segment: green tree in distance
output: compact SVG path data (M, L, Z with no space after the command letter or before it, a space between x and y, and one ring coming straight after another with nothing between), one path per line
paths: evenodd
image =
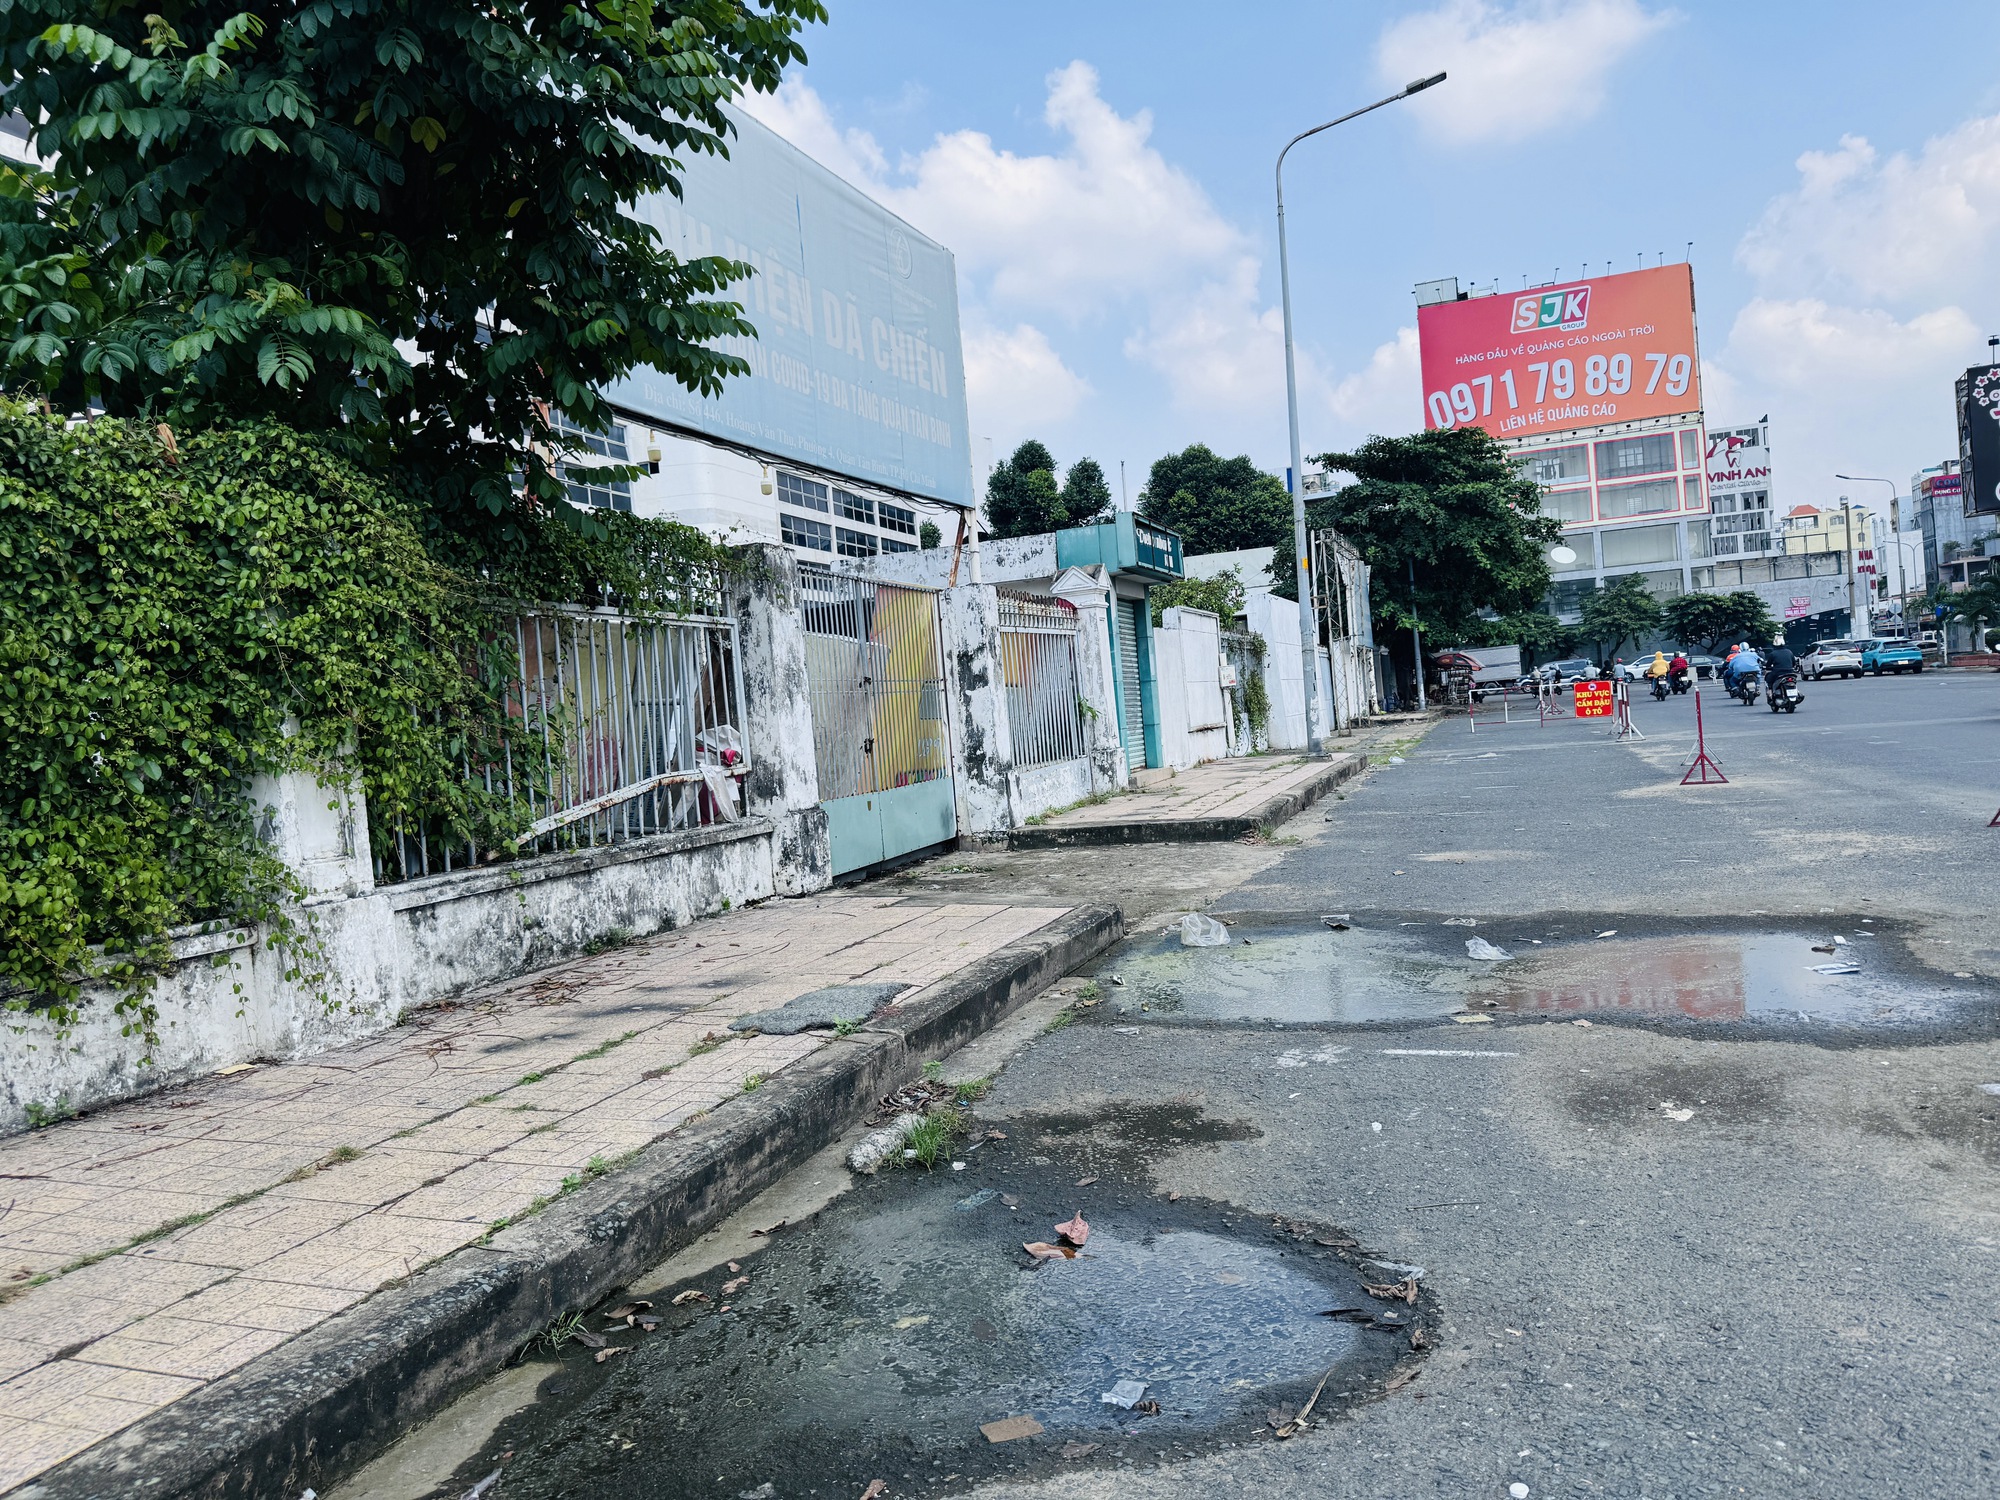
M1660 627L1674 640L1687 649L1698 649L1714 655L1730 642L1747 641L1758 645L1769 643L1779 628L1761 597L1750 591L1737 591L1725 595L1696 593L1680 595L1660 607Z
M394 469L473 556L526 540L509 521L519 486L588 531L601 523L566 505L549 404L582 428L602 432L611 418L599 391L641 365L659 369L687 389L709 395L747 368L722 342L756 333L729 292L752 268L716 257L681 260L639 214L642 199L675 192L689 153L727 153L731 95L777 87L784 66L804 59L798 32L827 15L819 0L430 0L318 0L246 10L241 2L142 7L19 0L0 9L0 82L51 170L10 169L0 185L0 323L10 381L42 390L59 411L144 415L186 428L257 416L343 437L372 465Z
M922 550L935 550L940 547L942 539L941 528L933 521L927 520L921 523L919 530L919 545Z
M1046 445L1032 439L1024 442L989 475L984 513L987 533L1000 538L1037 535L1095 521L1109 508L1111 499L1100 465L1085 457L1072 464L1064 484L1057 484L1055 460Z
M1538 486L1522 477L1506 448L1479 429L1469 428L1392 438L1374 437L1352 453L1329 453L1316 460L1329 469L1354 474L1355 482L1308 505L1309 525L1337 528L1371 567L1371 606L1378 640L1419 623L1427 640L1438 645L1486 640L1496 624L1483 616L1537 616L1551 582L1546 552L1561 536L1560 523L1541 514ZM1295 572L1287 549L1272 564L1277 590L1296 598ZM1543 632L1541 623L1522 618L1521 626ZM1405 634L1402 654L1409 661L1409 637Z
M1640 575L1626 575L1608 581L1585 598L1581 612L1580 635L1598 646L1601 659L1618 655L1625 641L1630 640L1635 644L1660 629L1661 609Z
M1186 556L1274 545L1289 554L1291 540L1291 503L1281 480L1256 468L1247 454L1225 460L1199 442L1176 454L1166 455L1153 464L1139 500L1139 515L1180 535Z
M1225 629L1231 627L1237 614L1243 607L1245 592L1240 570L1232 567L1208 578L1185 577L1166 584L1155 585L1148 590L1148 598L1153 624L1160 625L1165 609L1179 607L1201 610L1217 615Z

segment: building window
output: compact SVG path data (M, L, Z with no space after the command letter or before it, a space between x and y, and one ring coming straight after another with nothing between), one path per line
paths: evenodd
M1600 516L1607 520L1647 514L1670 512L1680 509L1680 491L1676 481L1670 479L1643 483L1602 487L1598 493Z
M877 539L871 535L842 527L836 529L836 550L841 557L864 558L877 555L878 547Z
M1711 524L1707 519L1687 522L1688 557L1692 559L1699 558L1706 558L1712 555L1711 544Z
M1517 461L1522 476L1544 486L1584 482L1589 479L1587 445L1578 445L1534 451L1521 455Z
M1702 479L1699 474L1690 474L1682 480L1686 510L1704 510Z
M1647 474L1675 472L1679 467L1673 433L1665 433L1595 443L1597 475L1600 482Z
M825 523L781 512L782 539L787 545L830 553L833 549L832 528Z
M872 500L835 487L832 492L834 513L843 518L872 524L875 520L874 505Z
M1679 525L1673 524L1606 530L1600 533L1604 565L1607 569L1655 562L1679 560Z
M581 449L610 463L628 463L627 432L623 425L613 424L605 434L589 433L558 411L551 409L551 427L562 446L571 451ZM629 482L581 478L593 465L581 464L573 466L565 464L562 469L569 500L579 506L630 512L632 506Z
M915 544L890 538L884 538L881 543L881 550L884 555L913 552L917 549Z
M815 510L823 513L829 510L828 489L826 485L781 471L777 474L777 489L780 500L805 509Z
M1594 577L1568 580L1559 580L1554 583L1551 593L1552 612L1560 616L1576 615L1580 611L1584 602L1598 587Z
M1543 513L1569 524L1588 522L1592 519L1591 492L1586 488L1577 490L1547 492L1542 496Z
M917 522L915 512L885 501L879 504L880 525L884 530L897 532L910 536L917 536Z
M1692 587L1698 591L1711 589L1715 586L1717 570L1713 566L1691 568L1691 577Z
M1566 564L1560 564L1551 560L1552 569L1559 572L1572 572L1596 569L1596 554L1595 533L1590 531L1573 531L1565 533L1558 545L1566 546L1576 554L1576 561Z
M1685 469L1695 468L1699 460L1697 433L1693 428L1681 430L1680 437L1681 467Z

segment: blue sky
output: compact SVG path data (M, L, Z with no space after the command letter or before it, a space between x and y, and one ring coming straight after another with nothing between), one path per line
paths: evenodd
M1682 257L1692 240L1708 415L1717 424L1771 415L1777 497L1783 506L1884 490L1835 481L1835 470L1896 478L1955 452L1950 383L2000 329L2000 10L1965 0L1731 4L1694 0L1434 0L1404 5L1111 3L980 6L931 0L832 1L832 23L809 34L810 63L753 112L956 251L974 428L1003 454L1027 435L1128 471L1135 495L1152 458L1198 440L1281 469L1286 441L1270 165L1289 135L1431 71L1450 71L1446 85L1301 145L1286 166L1307 452L1421 425L1411 286L1434 276L1507 286Z

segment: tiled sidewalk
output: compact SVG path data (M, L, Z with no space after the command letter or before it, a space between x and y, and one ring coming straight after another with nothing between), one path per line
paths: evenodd
M827 1035L731 1036L727 1023L826 985L897 980L914 986L901 1001L1057 918L1066 908L963 903L926 906L894 897L831 896L767 904L471 995L370 1041L296 1062L247 1069L0 1143L0 1493L539 1205L825 1045Z
M1354 757L1339 755L1314 760L1283 753L1206 762L1169 778L1048 819L1039 827L1056 833L1122 825L1190 823L1229 819L1259 820L1276 804L1308 787Z

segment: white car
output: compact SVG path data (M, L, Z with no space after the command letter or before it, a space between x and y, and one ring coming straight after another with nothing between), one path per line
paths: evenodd
M1799 668L1804 675L1815 681L1831 675L1843 677L1860 677L1863 673L1861 646L1856 642L1844 640L1825 640L1815 643L1799 660Z

